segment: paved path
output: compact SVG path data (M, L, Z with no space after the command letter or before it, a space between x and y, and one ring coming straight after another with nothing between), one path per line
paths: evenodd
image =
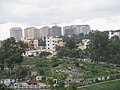
M96 85L104 83L116 81L120 80L120 79L116 79L114 80L113 80L101 82L88 85L77 87L78 88L82 88L94 85Z

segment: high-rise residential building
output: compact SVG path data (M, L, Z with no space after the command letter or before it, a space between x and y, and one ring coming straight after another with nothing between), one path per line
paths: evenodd
M16 41L21 40L22 36L22 29L19 27L13 27L15 28L11 28L10 31L10 37L14 37Z
M24 30L24 37L28 39L38 39L39 37L38 33L38 29L34 27L29 27L25 29Z
M64 28L63 26L64 35L73 35L74 34L74 30L75 29L71 28L71 26L65 26Z
M89 33L91 30L89 25L70 25L72 26L67 26L63 27L64 35L74 35L72 34L79 35L81 33L85 34L83 35L89 34Z
M80 29L84 35L89 34L91 30L89 25L80 25Z
M50 26L46 26L39 29L39 38L41 38L51 35L51 29L48 27Z
M51 31L51 35L54 36L61 36L62 35L61 28L62 27L56 26L52 26Z
M0 39L0 47L2 47L2 41Z

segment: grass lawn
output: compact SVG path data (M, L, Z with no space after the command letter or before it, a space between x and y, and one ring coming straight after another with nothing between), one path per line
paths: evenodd
M87 86L89 87L78 88L78 90L120 90L120 80L116 80L118 81L113 81L99 84L95 85Z

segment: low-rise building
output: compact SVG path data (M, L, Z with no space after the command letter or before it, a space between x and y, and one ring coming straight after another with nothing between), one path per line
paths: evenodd
M88 39L84 39L81 41L83 42L78 44L78 48L83 50L87 48L87 44L88 45L90 40Z
M62 39L63 38L58 38L51 36L47 36L46 39L46 49L55 51L56 50L56 46L64 47L65 45L65 44Z
M120 30L113 30L115 31L112 30L110 31L109 32L109 39L113 37L114 36L118 36L120 39Z

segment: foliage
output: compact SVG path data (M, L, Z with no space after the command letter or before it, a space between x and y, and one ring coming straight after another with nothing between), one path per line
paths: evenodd
M91 34L89 48L90 58L93 60L101 61L106 60L107 53L106 52L108 44L109 38L108 40L108 35L106 33L98 31L96 31L92 33Z
M50 52L46 52L44 51L40 53L39 56L40 57L45 57L51 55L51 53Z
M0 90L14 90L10 88L6 88L8 87L2 84L0 84Z
M89 52L88 54L93 61L98 62L103 62L116 64L120 64L120 59L119 61L120 57L120 38L116 36L111 38L111 39L108 38L108 34L105 32L96 31L92 33L91 32L90 43L87 49L85 49L89 51Z
M61 58L62 57L63 59L63 57L76 58L84 58L85 56L85 52L80 49L70 49L66 47L61 47L63 48L59 47L57 54L57 56Z
M42 38L38 40L38 45L41 46L45 46L45 40L43 40Z
M103 83L93 85L81 88L78 88L78 90L119 90L120 88L120 84L119 86L120 80L115 80L117 81L114 81Z
M24 51L22 44L19 44L19 43L15 41L15 39L11 37L12 38L8 38L8 39L3 41L3 44L1 48L0 49L0 54L1 52L0 57L0 63L3 65L1 67L3 71L4 67L7 67L9 70L9 75L11 78L11 71L14 67L15 64L20 64L22 62L23 58L22 53L23 55Z

